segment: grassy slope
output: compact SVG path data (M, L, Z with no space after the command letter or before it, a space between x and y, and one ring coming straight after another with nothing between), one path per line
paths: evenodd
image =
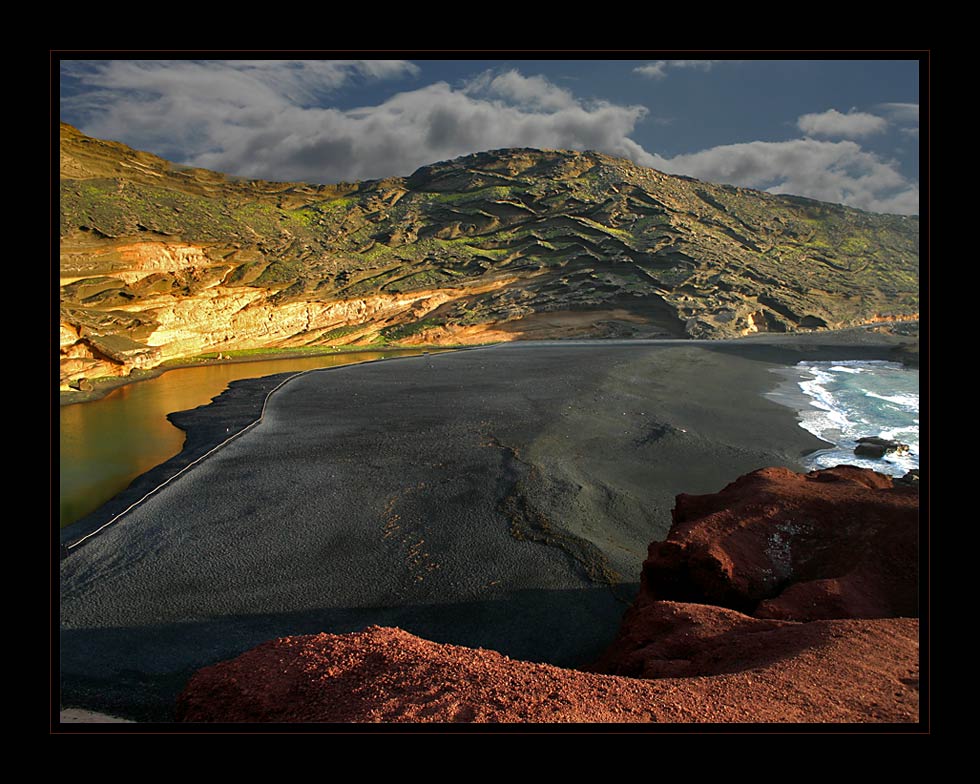
M64 125L62 132L62 275L85 278L62 291L65 318L73 324L98 323L101 330L128 333L135 328L111 309L166 291L186 297L216 283L259 289L272 304L294 301L332 302L373 295L445 290L454 301L425 317L377 328L374 333L384 340L416 339L435 326L496 324L543 312L625 307L661 323L667 331L708 338L741 333L751 326L780 332L815 326L844 326L878 317L916 314L918 307L918 220L910 217L878 215L844 207L669 176L596 153L517 150L482 153L421 169L409 178L327 186L234 180L212 172L184 169L116 143L93 140ZM121 264L114 250L120 243L149 240L187 243L203 249L213 273L170 270L129 285L111 275ZM345 324L317 338L321 343L342 342L357 330ZM511 281L490 291L486 283ZM150 313L141 326L153 325Z

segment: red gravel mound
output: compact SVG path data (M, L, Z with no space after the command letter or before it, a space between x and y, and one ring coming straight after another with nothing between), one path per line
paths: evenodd
M869 470L842 466L801 475L782 468L765 468L742 477L717 494L697 496L678 495L673 515L674 523L666 541L651 544L642 574L641 601L662 599L724 606L763 617L799 620L917 616L918 494L914 488L893 486L891 479Z
M263 644L237 658L197 672L178 701L178 719L187 722L911 722L917 717L917 621L905 618L869 621L824 621L805 624L763 622L771 631L753 635L753 652L742 661L753 669L718 676L643 680L559 669L553 666L514 661L495 652L433 643L396 629L373 627L361 633L291 637ZM689 615L712 609L673 604L680 614ZM723 615L734 618L739 614L722 610Z

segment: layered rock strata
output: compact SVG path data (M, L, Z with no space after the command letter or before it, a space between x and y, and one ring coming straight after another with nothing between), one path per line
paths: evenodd
M240 180L200 169L188 169L121 144L94 139L61 125L61 373L63 386L81 377L118 376L193 355L259 348L289 348L378 343L468 344L525 338L686 336L713 339L762 332L807 331L916 318L918 311L918 218L878 215L841 206L675 177L598 153L520 149L491 151L423 167L407 178L327 185Z

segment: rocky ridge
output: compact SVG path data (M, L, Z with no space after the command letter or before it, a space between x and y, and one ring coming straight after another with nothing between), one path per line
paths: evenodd
M258 646L235 659L198 671L177 702L178 719L189 722L836 722L918 722L917 492L866 469L840 467L803 475L775 467L751 473L714 495L679 497L669 539L651 544L638 598L626 614L619 636L589 673L512 660L495 652L432 643L401 630L373 627L355 634L287 637Z
M526 338L635 336L727 337L766 331L789 332L911 319L918 313L918 220L671 176L598 153L515 149L481 153L421 168L409 177L329 185L243 180L174 164L115 142L95 140L64 124L61 128L61 380L122 375L192 355L250 349L401 343L460 344Z
M618 638L595 666L599 671L647 678L679 666L708 674L714 665L693 666L704 653L699 609L693 619L679 617L673 607L676 602L732 610L709 623L722 636L773 628L770 621L808 624L823 619L918 618L918 490L868 469L842 466L801 475L775 466L745 475L714 495L678 495L667 540L652 543L642 569L640 594L624 618Z

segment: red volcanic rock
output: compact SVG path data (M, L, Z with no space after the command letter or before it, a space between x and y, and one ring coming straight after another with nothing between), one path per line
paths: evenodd
M553 666L514 661L496 652L432 643L397 629L373 627L361 633L283 638L257 647L235 659L198 671L177 702L177 719L187 722L869 722L906 722L918 719L917 621L913 619L842 620L807 623L754 622L769 631L747 634L739 671L715 676L643 680L559 669ZM737 613L722 610L719 627L753 624L752 619L736 620ZM679 613L697 615L707 609L674 604Z
M715 495L678 496L667 541L651 544L644 567L640 594L626 615L617 638L592 668L597 671L642 678L695 677L790 667L801 679L790 688L806 691L832 671L836 677L855 666L889 667L896 650L884 636L865 650L866 662L832 658L827 672L811 672L802 663L825 649L826 634L841 635L841 646L859 645L880 634L884 620L825 620L887 618L917 615L917 570L918 494L914 488L894 486L890 478L864 469L840 466L803 475L779 468L764 469L742 477ZM850 671L851 686L827 699L855 700L865 685L859 672ZM917 686L917 669L898 674L907 661L893 671L898 683ZM907 638L901 656L916 658L917 647ZM917 621L903 617L900 628L917 629ZM724 606L754 613L753 618Z
M716 494L698 496L678 495L673 515L674 523L666 541L651 544L643 569L640 602L661 599L725 606L762 617L799 620L917 616L918 496L913 488L893 486L891 479L866 469L840 466L803 475L781 468L765 468L742 477Z
M797 648L792 642L798 635L800 623L756 619L726 608L666 601L636 602L627 612L618 637L591 669L598 672L644 678L684 677L698 675L710 675L753 668L795 652Z

